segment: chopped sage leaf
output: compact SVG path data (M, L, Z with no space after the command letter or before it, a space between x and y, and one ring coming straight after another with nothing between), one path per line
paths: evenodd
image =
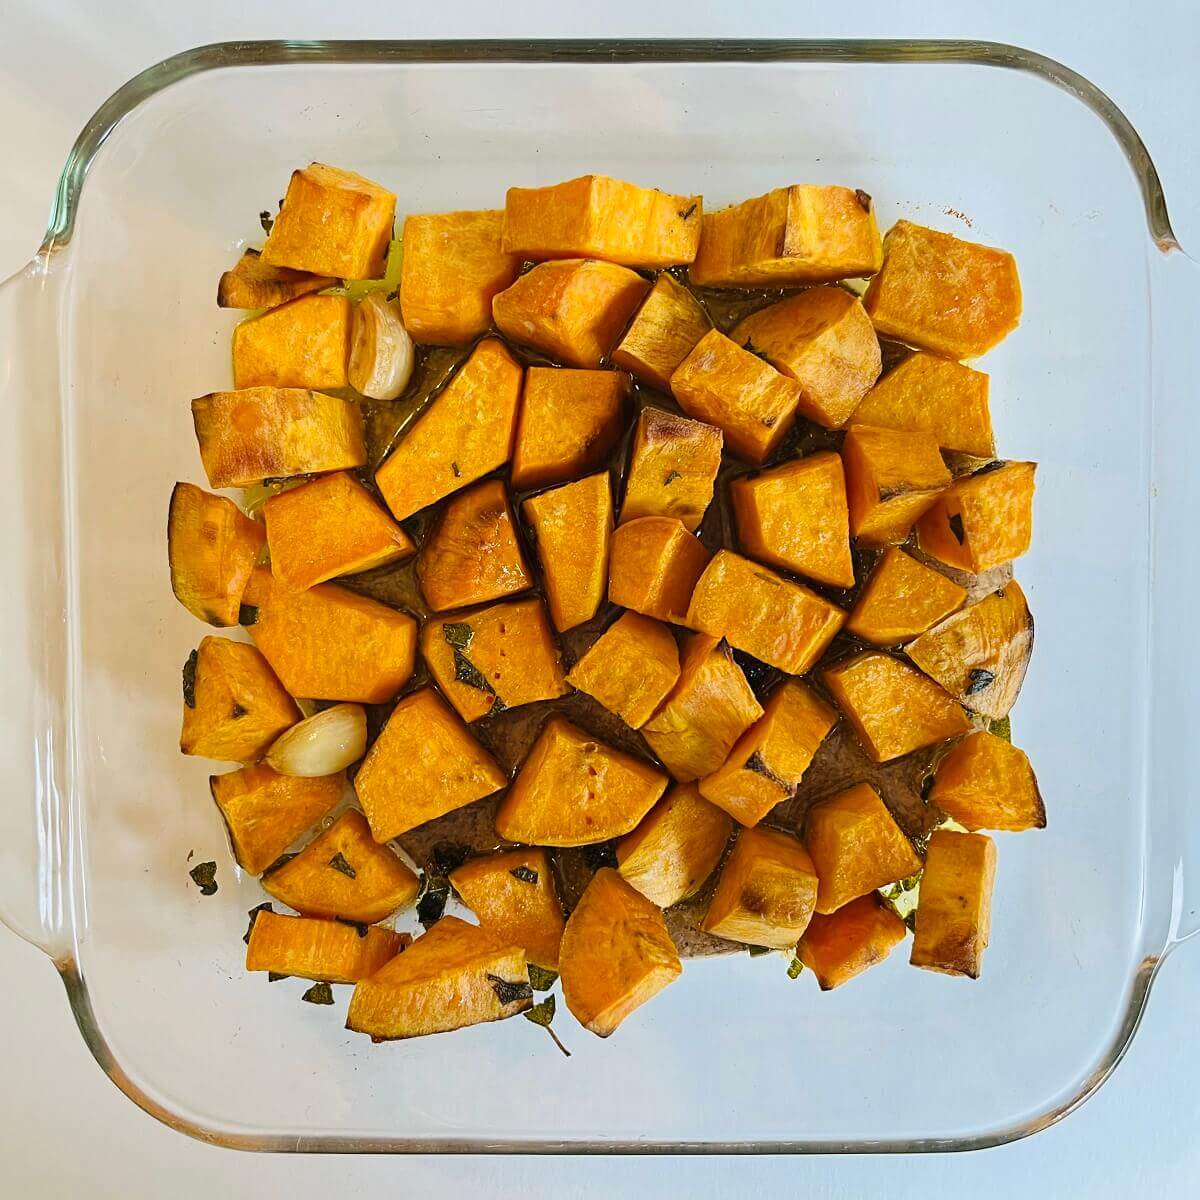
M804 967L802 962L798 957L794 957L789 966L787 972L789 978L793 980L797 979L803 971Z
M951 531L959 544L962 545L965 539L965 533L961 514L951 514L948 520Z
M273 912L273 908L271 902L265 902L256 906L248 911L249 923L243 938L244 943L248 945L250 941L250 937L256 920L259 914L264 911Z
M331 985L327 982L316 982L302 994L301 999L307 1003L322 1005L332 1005L334 1001Z
M563 1055L570 1058L570 1052L563 1044L551 1027L555 1014L555 997L551 995L524 1012L523 1016L532 1023L545 1029Z
M339 917L334 918L337 922L348 926L354 928L359 938L366 938L368 930L368 924Z
M681 219L686 221L694 215L698 206L696 202L694 202L684 210L678 210L678 214Z
M199 888L202 896L211 896L219 890L215 879L216 873L216 864L214 860L197 864L189 873L192 880Z
M598 870L605 867L616 868L618 864L615 849L615 842L609 841L584 846L581 851L586 864L594 870Z
M486 977L496 994L499 1001L504 1007L522 1000L531 999L533 994L530 984L526 981L510 981L489 972Z
M773 952L771 948L762 946L748 945L747 949L750 957L754 958L766 955Z
M351 879L355 879L357 872L348 862L339 850L329 861L327 865L331 868L338 871L344 875Z
M554 985L558 977L556 972L538 966L532 963L527 963L527 969L529 980L534 991L549 991Z
M268 210L262 210L259 215L260 224L267 235L270 235L274 222L274 220Z
M247 627L252 626L257 623L259 611L257 606L242 604L239 608L239 617L238 622L240 626Z
M195 680L198 657L198 650L193 650L190 654L182 669L182 686L184 702L188 708L196 708L195 693Z
M973 695L989 687L995 681L995 673L982 668L976 668L969 671L969 682L965 691L965 695Z
M288 979L290 976L286 974L279 973L272 971L268 971L268 982L273 983Z
M1011 743L1011 720L1008 715L998 720L988 722L988 731L993 735Z
M492 711L503 711L503 703L496 694L494 689L484 676L457 647L454 651L455 677L456 681L462 683L493 696Z
M463 652L469 650L473 639L473 630L470 624L462 622L447 622L442 629L443 636L446 642L454 648Z
M537 871L525 865L521 865L510 870L510 874L519 881L531 884L537 884L539 876Z
M668 486L682 477L679 471L671 469L664 478L664 486Z

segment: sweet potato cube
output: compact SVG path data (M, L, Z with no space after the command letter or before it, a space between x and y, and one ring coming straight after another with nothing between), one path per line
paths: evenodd
M877 427L931 434L942 449L987 458L994 454L994 438L989 409L989 376L957 362L922 352L916 352L906 358L878 381L854 412L855 422Z
M998 465L993 464L970 476L960 478L938 498L917 523L918 544L924 552L951 566L976 573L1010 562L1028 551L1032 538L1032 505L1035 483L1036 464L1027 462L1009 462Z
M520 268L520 258L501 249L501 235L504 213L498 210L409 215L403 225L403 255L399 293L404 325L417 343L448 346L465 344L492 326L492 298L513 283Z
M334 389L347 386L347 367L350 337L350 300L344 295L308 295L242 322L235 328L233 338L234 388L264 387Z
M477 345L466 362L408 430L394 450L376 471L375 482L396 519L401 520L472 483L508 462L511 457L524 374L523 369L499 340L485 339Z
M514 842L551 846L578 846L606 840L626 834L638 824L667 787L667 777L648 764L603 744L561 717L552 717L545 725L496 814L496 828L500 836Z
M798 944L796 953L802 964L813 971L821 990L832 990L885 959L906 934L906 923L873 892L851 901L832 913L814 915Z
M300 388L255 387L236 391L214 393L192 400L191 407L201 459L210 484L213 488L243 487L268 479L354 468L366 464L362 411L354 401Z
M748 944L782 949L794 946L809 924L818 895L818 881L813 862L803 844L794 836L762 827L741 830L722 871L701 928L719 937Z
M246 969L335 983L352 983L372 975L404 948L405 936L377 926L370 926L362 938L351 925L332 920L285 915L265 910L258 913L252 925L246 956Z
M386 256L392 235L396 197L391 192L353 172L315 163L293 172L282 207L276 217L261 256L264 263L347 279L372 279L384 276Z
M764 712L727 644L714 637L694 633L685 644L678 681L662 705L641 730L647 742L677 781L686 782L712 774L725 760L736 741Z
M728 814L702 797L694 784L680 784L671 789L634 830L617 843L616 852L619 874L639 892L661 908L667 908L695 894L711 874L720 860L733 829L733 823Z
M590 620L597 613L606 593L613 522L612 496L608 473L603 472L525 500L523 512L533 531L544 578L548 607L556 629L563 631Z
M992 348L1018 325L1023 302L1016 264L1011 254L902 220L897 222L885 237L883 265L868 287L862 301L877 330L886 336L953 359L974 358Z
M236 861L250 874L260 874L273 864L303 834L326 815L341 799L345 790L345 772L322 777L292 777L279 774L266 765L255 765L210 778L210 790L227 827Z
M692 282L704 286L780 286L795 283L826 283L845 278L867 276L879 270L882 259L881 241L870 198L865 192L837 186L790 185L704 216L699 251L688 273Z
M566 924L561 948L560 971L566 1006L585 1028L601 1037L608 1037L631 1013L676 979L683 969L659 908L639 893L614 870L606 867L596 872Z
M844 623L845 612L811 591L731 551L718 551L696 584L687 616L687 626L714 637L723 638L733 646L789 674L802 675L816 663Z
M846 479L851 534L864 545L881 546L904 541L916 520L935 503L939 494L951 484L951 478L932 435L919 432L898 431L857 424L850 426L843 443L842 456Z
M548 970L557 971L559 964L559 949L565 923L565 918L555 883L553 867L544 848L524 848L495 854L472 858L451 873L450 881L464 902L477 916L482 927L493 932L507 943L522 947L528 961Z
M714 484L721 462L723 435L718 428L659 408L647 407L640 412L634 435L621 514L621 524L647 516L663 516L678 519L689 532L696 532L713 497Z
M1016 581L1012 579L1003 589L950 616L910 643L906 651L914 663L962 704L996 721L1006 716L1018 697L1032 652L1035 627L1023 593Z
M592 644L567 675L567 683L591 696L633 728L640 728L652 715L674 686L680 673L678 648L669 629L660 623L631 611L625 613Z
M426 542L416 565L423 597L434 612L484 603L524 591L533 584L517 539L512 515L503 483L495 479L484 481L450 499Z
M263 507L273 577L283 586L300 591L339 576L358 573L411 556L415 548L410 538L354 477L346 472L336 472L270 497Z
M629 388L629 377L620 372L539 367L528 368L512 463L512 484L519 489L538 487L566 480L597 469L606 463L623 432L625 406Z
M671 390L678 403L688 415L722 429L728 449L751 463L761 464L778 446L790 428L799 401L800 385L714 328L699 341L671 377Z
M507 784L507 777L489 753L476 741L459 717L429 688L422 688L399 701L366 757L353 783L375 840L381 843L456 809L495 793Z
M421 634L422 655L439 688L465 721L472 722L492 711L559 697L567 693L560 654L541 599L529 598L426 621Z
M398 956L356 986L348 1010L347 1029L371 1035L374 1041L401 1039L454 1030L476 1024L508 1018L532 1007L532 996L524 953L520 947L486 929L447 915Z
M996 865L995 843L986 835L939 829L932 833L927 848L910 961L912 965L948 974L978 978L990 934L991 901Z
M236 626L243 593L266 538L262 525L245 516L231 500L205 492L191 483L175 484L170 500L167 535L169 564L173 593L186 609L201 620L218 627Z
M182 753L225 761L250 762L260 757L280 734L301 719L300 711L261 653L251 645L211 636L205 637L184 666L184 706L180 745Z
M966 732L970 724L960 705L937 684L894 657L880 652L869 651L841 661L823 672L823 681L841 710L850 722L867 754L876 762L885 762Z
M880 375L881 353L875 331L858 298L838 287L816 287L768 306L743 319L730 333L734 342L763 357L782 373L800 383L799 412L822 427L839 428L846 423Z
M846 631L877 645L893 646L912 639L961 607L968 593L944 575L893 546L885 552L871 574L846 624Z
M848 588L854 584L845 480L841 458L832 451L820 451L756 474L739 477L731 482L729 491L741 547L755 559L796 572L835 587Z
M670 391L670 377L698 342L713 327L710 318L693 294L670 274L665 272L658 277L611 356L613 365L629 371L642 382L665 392Z
M699 793L748 827L755 826L779 803L791 797L822 742L837 722L837 713L801 682L790 678L777 688L768 700L762 717L741 737L720 769L700 781Z
M931 802L969 830L987 829L1013 832L1046 827L1046 813L1035 775L1026 754L1006 740L985 731L976 731L967 736L940 762L929 798Z
M394 696L413 673L418 625L411 616L333 584L321 584L303 591L293 591L276 583L268 569L257 567L246 590L245 603L258 609L248 633L292 696L380 704Z
M632 315L651 285L633 270L611 263L588 259L569 259L539 264L494 297L492 308L494 322L502 334L569 366L588 369L597 368L610 353Z
M689 263L695 258L701 230L701 197L674 195L600 175L585 175L553 186L508 189L504 217L503 249L524 259L595 258L634 267L662 267Z
M218 286L217 303L219 307L248 310L273 308L302 296L320 291L337 283L336 278L270 265L261 261L260 250L247 249L234 267L221 275Z
M689 603L696 584L710 559L709 550L677 520L669 517L643 517L621 525L612 537L609 574L609 600L613 603L669 623L681 624L685 622Z

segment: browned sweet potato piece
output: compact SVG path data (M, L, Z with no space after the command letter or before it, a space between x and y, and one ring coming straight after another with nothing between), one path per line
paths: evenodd
M664 392L670 391L670 377L695 345L712 327L709 317L696 298L669 273L663 272L658 278L611 356L613 365L630 371L643 382Z
M937 499L939 493L949 486L951 479L934 438L926 433L897 431L855 424L848 430L842 446L842 457L845 470L851 534L864 545L879 546L903 541L914 523Z
M337 983L353 983L371 975L405 947L407 936L376 926L369 927L362 938L351 925L332 920L284 915L265 910L258 913L251 928L246 957L246 969Z
M989 943L992 893L996 866L995 843L985 835L940 829L934 831L929 840L916 917L916 926L910 960L912 965L948 974L979 978L983 953Z
M609 574L609 600L613 603L669 623L685 623L689 603L696 584L709 561L709 552L697 538L688 532L680 521L669 517L643 517L619 526L612 538Z
M965 738L940 762L929 798L931 802L969 830L985 829L1015 831L1046 827L1046 813L1035 775L1026 754L1006 740L985 731L976 731Z
M910 640L962 606L967 596L967 591L939 572L894 547L884 553L860 595L846 625L846 631L864 640L880 645L891 646Z
M243 322L235 327L233 338L233 366L235 387L240 389L257 387L333 389L347 386L347 367L350 337L350 302L347 297L335 295L308 295Z
M813 971L821 990L832 990L885 959L906 934L905 922L873 893L856 898L829 915L815 913L797 947L797 956L804 965Z
M259 250L247 249L233 268L222 273L218 284L217 303L219 307L246 310L274 308L289 301L334 285L339 281L334 278L262 263Z
M720 466L724 436L718 428L654 407L641 410L634 434L621 517L622 524L648 515L677 518L690 533L698 528L712 499L715 479Z
M593 877L567 923L561 947L560 965L564 1002L584 1027L601 1037L608 1037L631 1013L680 976L682 966L660 910L610 868L602 868Z

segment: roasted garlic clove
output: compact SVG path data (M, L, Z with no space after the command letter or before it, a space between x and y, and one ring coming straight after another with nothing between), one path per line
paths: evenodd
M375 399L394 400L403 392L411 377L414 366L414 352L412 340L404 327L398 300L388 300L383 292L375 291L367 294L356 307L353 316L348 376L351 384L360 394Z

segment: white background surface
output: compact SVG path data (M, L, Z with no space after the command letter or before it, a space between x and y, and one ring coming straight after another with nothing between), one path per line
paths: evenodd
M560 1198L633 1195L704 1197L762 1194L818 1197L967 1194L971 1196L1196 1196L1200 1191L1200 1046L1196 1020L1200 990L1200 945L1185 946L1162 970L1142 1029L1113 1081L1066 1122L1021 1144L971 1155L845 1159L405 1159L254 1156L207 1147L160 1127L133 1107L100 1073L79 1038L54 971L39 953L0 931L0 1195L36 1200L46 1197L319 1197L346 1195L512 1196L529 1192ZM1141 132L1162 174L1176 232L1185 248L1200 248L1200 4L1186 0L1041 0L900 4L889 2L672 3L616 0L585 6L568 2L406 3L213 0L176 6L168 0L0 0L0 279L20 267L39 243L54 183L74 136L104 97L144 66L192 45L237 38L528 36L976 37L1015 42L1063 60L1110 93Z

